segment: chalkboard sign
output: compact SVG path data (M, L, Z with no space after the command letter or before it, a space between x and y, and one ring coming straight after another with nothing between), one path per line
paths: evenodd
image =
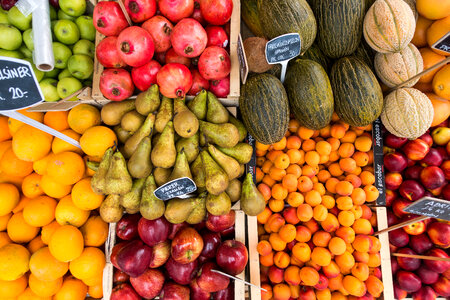
M238 46L237 48L238 58L240 66L240 73L241 81L244 85L245 84L249 73L248 64L245 52L241 35L239 33L238 40Z
M266 59L269 64L282 64L281 81L284 82L288 61L297 56L300 55L301 47L301 39L299 33L289 33L277 37L269 41L266 45L265 53L266 55Z
M449 32L445 35L433 45L432 44L432 48L450 53L450 32Z
M385 184L384 170L383 163L384 165L383 158L383 146L382 123L379 118L373 122L372 127L373 149L373 163L375 179L375 186L379 192L379 196L376 201L377 205L383 206L386 205Z
M419 215L428 216L434 218L450 221L450 201L440 199L431 197L425 197L416 201L410 205L403 209L405 210L403 211Z
M250 173L251 175L252 173L253 181L254 182L256 182L256 161L255 142L256 142L254 138L249 134L248 133L246 140L247 143L251 146L252 146L253 150L252 156L250 160L246 165L246 174Z
M165 201L173 198L177 198L182 196L193 192L197 190L197 188L193 180L187 177L183 177L171 181L161 186L154 191L154 195L159 199Z
M11 111L26 108L44 100L43 96L31 65L28 61L7 57L0 57L0 111Z

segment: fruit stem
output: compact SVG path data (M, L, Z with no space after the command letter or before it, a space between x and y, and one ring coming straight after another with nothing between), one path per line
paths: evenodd
M115 96L120 96L120 94L121 94L119 89L117 88L113 88L112 90L112 94Z
M184 94L183 90L179 89L175 91L177 92L176 93L177 97L181 98L185 95Z
M125 53L129 53L130 51L130 45L129 43L125 41L126 42L122 42L121 45L121 51Z
M97 22L97 26L101 28L105 27L105 23L104 23L103 19L98 19Z

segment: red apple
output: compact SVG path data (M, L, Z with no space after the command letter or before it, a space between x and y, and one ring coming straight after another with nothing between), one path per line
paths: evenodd
M202 300L210 300L212 294L203 290L198 286L197 280L195 277L190 283L190 297L191 299Z
M165 269L168 271L169 277L177 283L182 285L186 285L190 283L193 279L195 277L198 266L198 261L196 260L186 264L177 263L171 256L165 265Z
M122 271L117 269L114 269L113 282L114 283L120 283L127 282L129 279L130 278L129 275L128 275Z
M232 225L232 226L220 232L221 238L224 239L230 239L235 237L235 225Z
M445 177L444 173L439 167L433 166L428 166L423 169L420 174L420 179L425 188L432 190L439 188L445 184Z
M170 241L166 241L159 243L152 247L152 253L151 260L149 264L150 269L151 268L157 268L165 264L169 258L170 256L170 249L171 251Z
M391 172L402 172L407 166L407 162L406 158L402 153L398 152L393 152L395 153L390 153L384 156L384 166Z
M425 156L423 160L421 160L421 164L424 166L440 166L443 160L443 158L439 150L435 149L436 148L431 148L427 155Z
M405 247L409 242L409 235L401 228L390 231L388 234L389 234L389 242L395 246L398 247Z
M111 295L110 300L140 300L141 298L129 284L125 283L121 283L113 288Z
M403 179L401 174L396 172L390 172L385 175L385 180L386 188L391 190L395 190L399 188L402 183Z
M414 201L419 199L423 197L425 192L425 190L422 186L421 184L416 181L412 180L405 180L401 185L399 191L401 197L405 198L411 201Z
M200 288L208 292L216 292L223 289L227 288L230 282L229 278L217 273L211 271L214 270L219 270L218 266L214 263L210 262L206 262L202 267L199 273L200 274L197 278L197 282Z
M445 177L446 180L450 180L450 160L447 160L443 162L440 167L443 170Z
M388 133L385 138L384 140L384 144L388 147L396 149L400 148L405 144L407 143L408 139L406 138L401 138L389 133Z
M421 287L421 282L419 277L415 274L411 272L401 270L397 272L396 276L396 280L398 283L400 288L410 293L418 291Z
M207 258L212 258L216 257L217 251L220 245L221 241L221 237L219 233L211 232L207 231L209 232L204 232L201 234L203 239L204 244L202 252L201 251L201 256L203 256Z
M125 214L117 223L116 230L116 234L120 239L125 240L130 240L134 239L139 236L138 235L138 223L141 217L140 214Z
M422 221L418 221L420 222L413 223L403 227L403 230L410 235L419 235L426 231L426 226L424 222Z
M439 295L443 297L450 297L450 281L446 278L442 276L441 276L436 283L435 282L432 286L435 292Z
M148 220L142 217L138 223L138 227L139 235L143 242L150 246L153 246L168 239L169 233L170 223L163 217L153 220Z
M408 200L404 198L397 198L397 199L393 201L392 208L393 211L396 216L401 218L402 217L406 215L407 213L403 211L403 209L411 204L411 201Z
M435 222L428 225L427 230L428 235L433 243L443 248L449 248L450 246L450 224L449 224L445 222Z
M434 271L438 273L442 273L447 270L450 266L450 262L446 261L445 261L424 260L424 263L427 268ZM445 251L441 249L435 248L431 250L425 255L432 256L433 256L445 258L449 258L449 257Z
M176 224L172 224L171 222L170 226L168 239L173 240L177 232L183 228L188 227L189 225L188 223L184 222L182 223Z
M199 233L195 229L187 227L179 231L176 235L171 244L171 255L174 260L180 263L185 264L189 263L193 261L198 258L203 249L203 240Z
M219 247L217 251L216 261L219 266L227 273L231 275L235 275L239 274L244 271L248 261L248 252L246 246L241 242L234 240L227 240L222 243Z
M387 211L387 216L388 226L391 226L397 224L399 221L398 217L390 210Z
M419 137L419 139L420 139L424 141L431 147L432 147L433 143L433 139L431 135L428 132Z
M391 258L391 268L392 274L394 274L395 275L400 268L397 260L392 257Z
M137 277L131 277L130 282L133 287L138 294L142 297L147 299L151 299L157 296L161 291L164 284L165 278L162 272L158 270L154 269L147 269L144 273Z
M394 295L395 299L401 300L402 299L406 298L407 294L408 294L405 290L401 289L397 283L394 283Z
M445 147L436 147L435 149L439 152L442 157L443 161L448 160L450 157L450 156L447 152Z
M323 290L327 288L328 286L328 279L325 275L321 274L319 274L319 282L313 287L318 290Z
M139 240L134 240L130 242L117 253L117 262L119 269L132 277L137 277L144 273L148 266L151 259L152 252L151 248Z
M216 232L220 232L233 226L235 222L235 212L234 210L230 210L230 212L224 215L219 216L211 215L213 214L208 214L206 223L206 227L211 231Z
M190 290L188 287L177 284L173 282L166 282L163 288L159 299L164 300L162 299L169 300L189 300L190 298Z
M416 292L412 295L413 299L414 300L429 300L436 299L436 294L434 290L430 287L428 286L424 286L417 292Z
M398 196L397 192L395 191L394 191L387 189L386 192L386 206L388 206L388 207L392 205L393 200L395 200Z
M449 200L450 202L450 184L446 184L443 188L441 192L442 193L442 197L446 200Z
M422 261L416 258L398 257L397 256L397 260L400 267L401 268L408 271L412 271L417 270L420 266L421 262ZM412 250L408 248L397 249L397 253L404 254L416 255L416 253Z
M116 244L113 248L111 253L110 260L114 267L115 267L118 269L120 269L117 262L117 255L125 246L129 244L129 242L123 242Z
M213 294L213 300L233 300L235 299L234 290L234 284L229 284L227 288L219 291Z
M414 236L411 236L410 239L409 245L416 253L421 254L422 254L428 251L433 248L433 244L426 233L422 233L422 234Z
M439 273L438 273L427 268L423 266L417 270L417 273L421 280L423 284L434 284L439 278Z
M415 165L410 167L409 167L405 170L404 175L403 175L405 179L410 179L419 180L420 178L420 173L424 167L423 167L419 165Z
M417 140L412 140L407 142L402 148L403 151L406 156L410 159L416 161L421 160L426 156L430 149L430 146L424 141L420 139L415 139Z

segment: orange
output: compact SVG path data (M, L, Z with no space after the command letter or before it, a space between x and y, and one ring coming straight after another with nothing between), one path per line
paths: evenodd
M47 196L40 196L30 200L25 206L23 210L23 216L26 223L32 226L41 227L47 225L53 221L55 216L55 210L57 203L54 199Z
M48 245L51 254L58 260L62 262L68 262L73 260L79 257L83 251L84 243L83 236L79 229L71 225L63 225L55 230L51 237Z
M31 162L24 161L18 158L15 154L12 148L8 148L4 153L0 160L0 171L10 176L24 177L32 173L33 169L33 163Z
M109 148L117 144L117 139L116 134L112 130L107 127L103 126L95 126L86 130L81 136L80 141L81 148L83 152L90 156L98 157L102 157L105 151Z
M85 170L85 165L84 161L80 155L76 153L72 152L63 152L57 154L50 159L47 166L47 174L53 178L53 180L61 184L68 185L73 184L77 182L83 177Z
M27 277L28 276L24 275L15 280L9 281L0 280L0 294L2 298L0 299L9 298L14 298L20 295L26 289L27 285Z
M4 141L0 142L0 159L1 159L3 155L6 151L7 150L12 147L12 141L10 140L6 140L8 141Z
M4 216L10 213L16 206L19 202L20 198L19 190L13 184L7 183L0 183L0 216Z
M40 175L44 175L46 172L47 165L51 157L55 156L54 155L51 151L47 156L37 161L33 162L33 169L36 173Z
M10 281L19 279L21 277L29 270L29 266L30 254L28 250L24 247L20 245L16 244L8 244L0 248L0 280Z
M423 16L428 19L433 20L441 19L446 17L446 16L450 15L450 1L448 0L417 0L416 2L416 6L417 10L421 16Z
M80 229L80 230L83 235L84 241L84 245L87 246L99 247L105 243L108 236L108 232L109 228L108 223L104 222L100 216L91 216L86 222Z
M50 241L51 237L56 230L57 229L62 226L55 220L49 224L43 227L42 226L41 234L41 238L44 243L44 244L48 245L48 244Z
M100 125L101 121L100 113L98 109L92 105L86 104L81 104L71 109L68 115L68 123L71 129L80 134L82 134L89 128L95 126Z
M438 125L447 119L450 115L450 101L446 99L437 96L436 94L432 93L426 93L427 96L430 100L433 106L434 110L434 114L433 121L431 125L431 127L437 126Z
M29 112L24 109L17 111L20 113L28 117L41 123L43 122L44 114L45 113L39 112ZM19 128L25 125L26 124L22 122L9 117L8 121L8 125L10 134L13 135L16 133Z
M102 273L106 262L104 253L100 249L93 247L87 247L78 258L70 262L69 267L71 274L75 277L79 279L87 279L92 278Z
M433 45L446 34L450 31L450 16L445 17L445 18L434 21L431 25L427 30L427 38L428 46L432 46ZM436 53L445 56L449 56L450 54L450 53L441 50L431 49Z
M62 131L69 128L69 125L67 120L69 112L67 111L50 111L45 113L43 121L44 124L56 130L61 132Z
M31 273L38 279L44 281L52 281L56 280L64 275L68 270L68 263L61 262L52 256L50 252L48 246L40 249L31 256L29 265Z
M23 210L25 206L31 199L27 197L23 196L20 199L19 203L17 205L12 211L13 213L17 213L23 211Z
M103 289L102 284L98 284L100 285L90 286L88 288L88 292L91 297L100 299L101 298L103 297Z
M11 244L12 242L7 233L5 232L0 232L0 248L4 246L4 245Z
M63 278L61 277L55 280L51 281L43 281L38 279L35 275L31 274L30 273L29 280L29 286L32 291L37 295L41 297L49 297L55 295L61 287L63 282Z
M50 152L53 136L41 130L31 126L27 125L22 127L13 135L12 142L12 148L14 152L18 158L24 161L33 162L39 160L43 158Z
M316 285L319 281L319 274L314 268L310 267L302 267L300 271L300 277L304 285L308 286L312 286Z
M418 48L427 46L426 32L428 28L432 23L433 21L419 15L418 19L417 19L415 31L414 36L411 42L412 43Z
M30 198L34 198L43 194L44 193L40 185L41 178L42 176L36 173L33 173L25 177L22 183L22 192L26 197Z
M103 195L99 195L94 192L91 187L91 178L89 177L81 180L74 185L72 189L72 199L75 206L81 209L86 210L93 210L99 207L103 201L104 197Z
M53 298L51 297L40 297L33 292L30 288L31 287L27 287L23 293L18 296L17 300L50 300Z
M444 98L448 100L450 100L450 66L446 65L440 70L436 73L433 79L432 84L434 93L438 96Z
M38 250L46 246L44 244L40 235L36 236L33 240L28 243L27 248L32 254L36 252Z
M422 57L424 66L424 70L429 68L445 59L445 56L434 52L435 51L428 47L426 47L419 49L420 52ZM419 83L431 83L434 76L443 66L441 67L436 69L424 75L419 79Z
M53 297L53 300L84 300L88 291L87 287L82 281L77 279L70 276L70 277L65 278L61 288L59 290Z
M79 154L83 154L83 151L79 148L72 145L60 139L55 137L53 141L52 146L51 148L53 153L56 154L63 152L70 151L75 152ZM67 129L60 132L79 142L81 135L70 129Z
M43 175L40 184L42 189L47 196L54 198L61 198L69 194L72 188L72 185L64 185L57 182L51 177L48 175Z
M8 140L12 137L9 131L8 124L8 117L4 116L0 116L0 142L2 142Z
M39 227L32 226L26 223L22 211L13 215L10 219L7 226L7 230L8 234L12 241L19 243L26 243L32 240L37 235L39 231Z

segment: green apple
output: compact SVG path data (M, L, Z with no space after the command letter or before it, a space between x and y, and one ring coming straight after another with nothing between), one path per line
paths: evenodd
M9 24L7 12L1 11L0 14L0 23L3 24Z
M95 54L95 44L90 41L85 39L81 39L75 44L74 45L72 50L73 52L73 54L84 54L89 56L92 58L94 58Z
M30 28L31 28L31 26L32 14L31 14L26 17L22 14L16 6L13 6L8 12L8 19L9 23L13 25L22 31L24 31Z
M441 146L446 145L450 140L450 128L446 127L437 127L437 128L433 130L431 134L433 139L434 143Z
M73 77L67 77L62 79L58 82L57 87L58 95L63 99L71 95L82 88L83 86L81 82L77 79Z
M30 58L25 58L23 59L31 63L31 65L33 69L35 75L39 83L43 78L44 76L44 72L40 70L37 69L32 59Z
M24 56L24 57L28 58L32 58L32 51L31 51L27 48L25 44L22 44L20 48L18 49Z
M60 97L57 91L58 80L51 78L45 78L41 80L39 84L42 92L44 96L45 101L50 102L54 102L60 100Z
M50 20L56 20L58 16L57 17L57 12L55 8L54 7L50 5Z
M57 21L54 28L54 32L57 39L60 42L68 45L76 43L80 38L80 34L79 30L77 26L73 21L67 20L61 20Z
M89 77L93 72L93 62L92 58L86 55L82 54L75 54L70 57L68 61L67 66L72 75L76 78L81 80L89 78Z
M60 9L61 10L58 10L57 16L59 20L68 20L75 21L76 18L66 14L65 12L64 14L64 11Z
M32 51L34 50L34 43L32 34L32 29L27 29L22 35L23 41L29 50Z
M56 40L56 36L54 32L54 30L55 26L58 21L59 20L55 20L51 21L51 26L52 40L54 41Z
M24 57L22 53L19 51L8 50L0 49L0 56L4 56L9 57L21 59Z
M68 69L64 69L64 70L60 72L58 76L58 80L60 80L67 77L72 77L72 76L69 70Z
M54 68L53 70L46 72L44 72L44 77L47 78L57 78L58 75L61 70L57 68Z
M7 50L15 50L19 48L21 46L22 42L22 35L20 31L15 27L11 25L1 24L0 25L0 48Z
M94 41L95 39L95 35L96 31L94 26L93 23L93 18L90 16L79 16L75 21L80 31L80 35L82 39L86 39L90 41Z
M61 69L65 69L67 67L67 63L69 59L72 55L72 51L65 45L61 43L57 42L52 43L55 62L55 68Z
M86 0L60 0L59 2L60 10L64 11L67 15L71 16L76 17L83 15L86 10Z

